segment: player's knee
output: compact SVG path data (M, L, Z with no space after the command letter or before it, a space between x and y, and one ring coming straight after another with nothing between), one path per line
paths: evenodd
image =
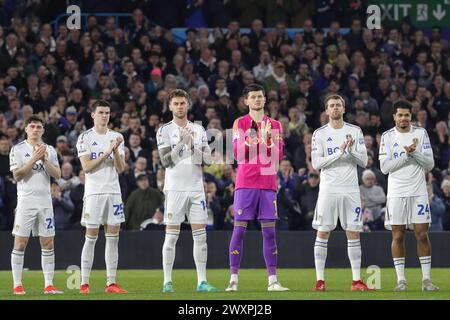
M168 226L167 225L166 231L164 243L164 246L172 248L173 247L176 245L180 232L180 230L176 228L168 228Z
M328 239L330 234L330 232L318 231L317 233L317 237L323 239Z
M398 244L403 244L405 238L405 234L402 232L396 232L394 233L393 234L393 242L397 243Z
M99 229L91 228L87 228L86 231L86 236L93 237L98 237Z
M52 238L41 238L40 243L41 241L41 247L42 249L51 250L54 248L54 239Z
M14 245L14 249L21 250L22 250L22 251L26 249L28 241L27 239L17 239L16 237Z
M419 242L423 243L427 243L428 241L428 232L424 231L419 231L421 232L415 232L416 240Z
M348 240L356 240L360 239L360 235L359 232L350 231L346 231L346 233Z

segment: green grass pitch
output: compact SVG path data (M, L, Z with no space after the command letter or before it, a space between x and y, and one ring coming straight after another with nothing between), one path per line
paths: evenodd
M173 275L174 293L162 293L163 270L118 270L117 280L123 288L129 290L129 294L104 294L105 278L105 270L93 270L91 277L91 293L86 296L79 295L78 290L68 289L67 284L70 275L62 270L56 271L54 284L60 289L64 291L64 295L50 296L42 294L43 284L43 276L41 271L24 271L23 278L23 284L27 294L23 296L12 296L12 276L10 271L0 271L0 300L12 299L16 300L31 299L42 299L51 300L55 299L78 300L128 299L137 300L212 300L216 299L247 300L259 300L282 299L290 300L343 299L353 300L368 299L382 300L387 299L450 299L450 268L438 268L432 269L432 278L434 283L440 287L440 292L421 292L421 269L406 268L406 276L409 286L409 291L404 293L396 293L392 291L395 284L395 270L391 268L381 269L381 290L374 292L350 292L351 269L326 269L325 275L327 288L327 292L311 292L315 282L315 269L278 269L278 279L283 285L290 288L290 292L267 292L267 278L265 269L241 269L239 276L239 292L229 293L224 291L229 279L229 272L225 269L208 269L208 281L221 290L217 293L199 293L195 292L196 284L196 270L187 270L175 269ZM363 279L368 279L364 268L362 270Z

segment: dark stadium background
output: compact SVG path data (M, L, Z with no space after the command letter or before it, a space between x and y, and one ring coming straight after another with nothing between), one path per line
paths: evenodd
M127 149L127 170L120 178L128 222L123 225L124 230L164 230L151 219L164 211L161 194L165 174L156 151L155 134L158 127L172 118L164 102L167 92L177 87L189 91L194 102L189 114L189 120L201 121L205 128L229 129L235 119L247 112L241 97L242 88L248 83L257 82L263 84L267 92L267 114L283 123L286 156L280 165L278 201L280 218L278 230L311 230L311 220L318 191L317 173L312 169L310 156L312 132L327 121L323 106L323 97L329 93L340 93L346 100L345 120L362 128L370 159L367 169L375 173L376 186L365 186L362 179L364 169L359 169L366 232L383 230L384 209L387 178L379 170L378 153L380 134L393 126L392 104L403 97L413 103L413 123L427 129L432 143L436 166L428 175L433 232L450 230L450 141L449 137L450 79L450 30L444 26L450 19L450 5L445 1L429 1L428 21L418 21L416 14L393 21L382 21L382 29L367 30L365 10L368 4L384 1L332 0L193 1L189 0L96 1L2 0L0 6L0 227L6 233L12 230L16 201L16 186L8 167L10 147L24 139L23 122L32 113L39 113L46 121L44 141L57 147L63 178L54 183L52 193L57 231L82 230L80 223L84 182L76 155L75 144L78 134L92 125L89 108L95 99L104 98L113 104L110 128L124 133ZM235 168L231 165L216 164L205 169L205 188L208 205L210 230L232 230L232 209ZM66 28L66 8L70 3L79 5L83 14L81 31L71 31ZM138 189L135 178L142 173L147 174L150 186L156 193ZM445 18L439 19L438 3L446 10ZM418 1L400 1L416 8Z

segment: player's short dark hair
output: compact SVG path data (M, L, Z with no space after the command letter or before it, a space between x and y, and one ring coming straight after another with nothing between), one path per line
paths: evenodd
M408 109L411 113L412 108L412 104L409 101L405 100L399 100L393 104L393 114L395 114L397 113L397 109Z
M99 99L98 101L97 99L97 101L93 103L92 108L94 113L96 111L97 107L106 107L111 108L111 104L108 101Z
M178 97L186 98L190 107L192 103L191 99L189 95L185 90L179 89L175 89L169 93L166 99L167 106L169 106L173 98Z
M258 84L255 83L247 85L244 89L243 88L242 95L246 98L247 98L249 93L251 92L258 91L262 91L264 96L265 96L265 91L264 87Z
M33 122L39 122L43 125L44 125L44 121L40 116L36 114L32 114L25 122L25 127L29 124Z
M326 97L324 101L325 110L326 108L327 110L328 101L332 99L336 99L341 100L343 107L345 107L345 99L341 96L337 94L331 94L327 96Z

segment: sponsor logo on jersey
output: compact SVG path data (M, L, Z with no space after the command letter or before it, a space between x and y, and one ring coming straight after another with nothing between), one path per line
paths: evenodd
M92 146L96 146L98 144L94 141L92 144Z
M393 147L398 147L399 146L398 143L395 143Z
M26 157L30 157L30 154L28 153L24 156Z
M233 255L238 255L239 253L239 251L238 250L234 250L230 253Z
M327 140L327 142L330 141L332 141L332 138L330 136Z
M327 151L328 155L331 155L337 152L338 149L339 151L339 147L335 147L334 149L332 148L327 148Z

